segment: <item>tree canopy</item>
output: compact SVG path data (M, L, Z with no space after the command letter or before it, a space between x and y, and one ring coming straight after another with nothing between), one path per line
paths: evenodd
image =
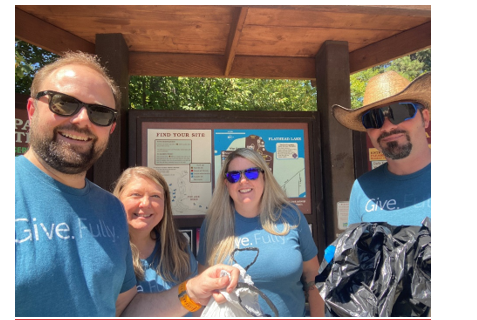
M168 110L204 110L265 111L316 111L316 88L312 86L311 81L299 80L243 79L233 78L207 78L173 77L131 76L129 84L129 101L131 109ZM411 81L421 74L431 70L431 50L427 49L416 53L393 60L386 64L374 67L351 75L350 79L351 99L352 108L361 108L365 87L368 80L375 75L393 69ZM17 93L29 94L31 83L34 75L39 68L55 60L59 56L20 40L15 40L15 89Z

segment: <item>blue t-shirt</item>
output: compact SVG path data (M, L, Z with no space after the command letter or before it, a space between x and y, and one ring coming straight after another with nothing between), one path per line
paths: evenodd
M154 250L150 256L146 259L141 259L142 264L145 272L145 279L142 281L137 281L137 288L138 292L143 292L147 293L156 292L160 292L168 290L177 285L180 284L178 281L165 281L161 276L157 274L156 270L159 263L158 259L154 260L154 256L156 256L156 252L161 250L160 246L160 242L161 241L157 240ZM189 279L197 275L198 271L197 261L193 255L188 248L187 253L188 251L190 259L191 275L187 278Z
M115 316L115 305L119 294L133 288L136 282L133 267L125 212L120 200L86 179L85 188L79 189L69 187L55 180L40 170L22 155L15 158L15 317L108 317Z
M408 175L396 175L389 172L387 162L377 168L366 173L356 180L353 185L350 197L348 225L361 222L385 222L394 226L407 225L421 226L423 220L427 217L431 218L431 164L416 172Z
M246 218L235 212L235 248L250 248L255 247L260 250L256 261L247 271L255 285L259 289L269 298L278 309L280 317L303 317L305 313L305 297L300 279L303 272L303 261L307 261L315 257L318 251L313 239L306 219L300 211L299 216L290 208L285 208L283 215L290 225L298 225L286 235L278 236L269 233L262 228L259 216L252 218ZM206 221L203 222L200 234L198 260L202 265L206 265ZM240 251L235 254L235 260L244 268L253 262L257 251ZM259 303L264 313L275 316L272 310L260 296ZM278 223L278 230L283 230L283 225Z

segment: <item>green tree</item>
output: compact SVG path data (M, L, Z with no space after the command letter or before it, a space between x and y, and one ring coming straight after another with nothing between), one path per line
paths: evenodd
M299 80L243 79L229 78L198 78L176 77L130 76L129 93L130 108L135 109L168 110L200 110L287 111L316 111L316 89L311 85L311 81ZM372 76L393 69L411 81L424 72L431 71L431 50L427 49L416 53L393 60L385 64L352 74L350 78L351 100L352 109L362 107L364 93L367 82ZM16 39L15 44L15 91L19 93L28 94L34 74L41 67L55 60L58 56L50 52Z
M59 57L57 55L38 47L17 39L15 39L15 93L29 94L34 75L38 69L45 65L54 61Z
M189 110L276 110L285 111L316 110L316 89L312 86L310 81L287 80L249 79L219 78L199 78L132 76L130 80L130 91L129 100L133 109Z
M370 78L376 75L388 71L393 70L401 75L411 81L413 80L423 73L431 71L431 49L426 49L407 56L395 59L385 64L381 65L362 71L355 73L350 76L351 104L352 109L363 107L363 98L366 85Z

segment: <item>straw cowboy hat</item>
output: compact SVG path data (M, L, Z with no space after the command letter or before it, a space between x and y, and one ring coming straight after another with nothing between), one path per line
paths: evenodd
M406 79L394 71L389 71L375 76L369 79L365 92L363 102L363 107L356 109L348 109L336 104L332 105L332 113L339 123L350 129L358 131L366 131L361 121L362 115L367 111L373 108L388 105L395 102L404 101L414 101L419 103L429 110L429 118L431 113L431 73L429 72L418 77L411 83Z

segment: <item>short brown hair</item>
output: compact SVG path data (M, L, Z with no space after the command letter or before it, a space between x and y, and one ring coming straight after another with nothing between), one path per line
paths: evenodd
M114 80L110 77L106 68L100 64L100 59L95 55L90 54L78 51L79 52L73 52L69 51L66 52L54 62L44 66L37 72L33 80L30 90L30 94L32 98L36 98L37 95L42 82L52 73L56 70L67 65L80 65L88 67L98 72L104 79L111 89L115 102L116 111L120 109L120 104L121 94L119 89Z

